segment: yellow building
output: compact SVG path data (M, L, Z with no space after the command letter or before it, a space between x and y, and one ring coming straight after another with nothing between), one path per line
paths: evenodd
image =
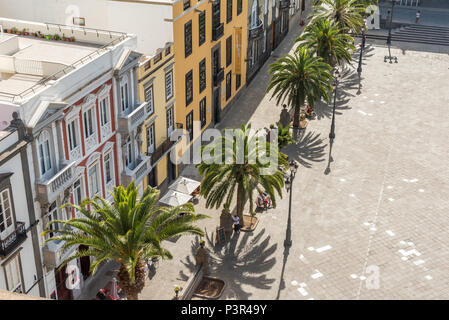
M172 161L168 161L170 157L170 151L177 143L170 141L170 135L175 127L175 113L174 74L174 52L172 43L167 43L165 47L158 50L154 56L143 56L140 61L137 73L138 85L138 94L140 101L144 101L148 103L148 109L153 110L142 125L141 132L141 152L151 157L151 164L153 168L148 175L143 180L143 185L144 189L148 185L165 190L168 186L177 176L177 167Z
M205 0L201 1L191 0L173 2L173 22L174 52L176 59L175 82L176 110L176 122L182 124L183 128L189 132L191 142L206 128L214 125L220 121L227 110L226 108L245 85L246 73L246 67L245 54L247 50L248 8L248 2L241 0ZM193 128L193 121L199 121L199 125Z

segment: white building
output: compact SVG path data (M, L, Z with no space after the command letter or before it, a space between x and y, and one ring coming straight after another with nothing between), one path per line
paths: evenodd
M0 18L0 26L3 31L0 35L0 123L10 121L13 112L17 112L32 139L28 147L29 169L31 183L32 205L39 223L36 228L39 235L49 222L56 219L70 219L76 216L75 210L59 208L67 202L79 204L82 199L98 195L107 198L111 189L120 183L120 176L122 165L122 145L116 134L119 127L118 119L124 118L126 123L133 125L135 110L145 108L144 103L139 103L135 91L135 69L121 70L128 65L127 60L136 58L129 53L136 48L136 36L124 33ZM80 289L68 290L66 280L68 276L65 266L58 271L61 262L79 248L62 252L63 243L51 241L42 247L44 238L39 236L38 240L41 250L44 288L46 297L58 299L72 299L81 294ZM90 278L89 268L91 262L89 256L72 262L81 272L73 274L81 281L81 289ZM123 98L128 106L124 112L121 108ZM47 35L48 39L40 38L39 34ZM21 36L13 33L18 30L22 31ZM67 41L73 36L73 41Z
M0 289L37 296L45 295L45 289L42 282L42 268L38 238L35 222L36 218L31 190L29 166L32 160L28 152L31 147L30 142L25 135L25 129L19 120L12 121L17 128L10 127L0 132Z

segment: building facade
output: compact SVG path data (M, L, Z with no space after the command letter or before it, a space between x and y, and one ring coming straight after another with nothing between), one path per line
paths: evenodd
M67 220L79 215L75 210L60 207L68 202L78 204L85 198L99 196L111 199L109 192L124 179L122 157L122 137L117 133L127 126L129 134L133 135L134 115L146 105L138 103L135 73L140 55L129 54L136 47L136 37L123 33L107 32L99 30L38 23L0 18L0 24L3 30L0 40L0 50L5 54L1 57L0 66L2 77L0 84L0 109L17 113L23 121L31 138L29 151L30 163L29 168L34 209L39 223L36 228L39 234L46 228L49 222L58 219ZM61 267L62 262L79 248L62 251L63 242L52 241L43 245L43 241L57 234L52 232L37 239L41 250L43 274L42 279L46 297L57 299L73 299L80 295L83 287L90 279L90 257L84 257ZM10 30L27 30L27 35L13 35ZM73 34L75 44L64 42L67 34ZM36 35L44 32L53 36L46 40ZM68 270L73 270L74 265L78 271L68 280ZM71 287L70 280L80 285Z
M36 228L36 214L34 210L29 167L31 162L27 151L30 147L30 139L25 131L25 127L16 114L11 125L6 130L0 131L0 289L18 293L24 293L34 296L41 296L45 294L45 288L41 280L43 274L38 235Z

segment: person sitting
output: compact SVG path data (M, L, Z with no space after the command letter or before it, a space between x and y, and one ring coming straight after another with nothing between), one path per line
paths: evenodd
M306 109L305 110L305 114L307 118L311 118L315 116L315 112L313 110L310 106L311 105L307 105Z

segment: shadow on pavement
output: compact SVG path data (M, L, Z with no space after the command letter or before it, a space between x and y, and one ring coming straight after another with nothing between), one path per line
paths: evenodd
M262 229L259 233L247 232L234 233L226 243L219 245L214 245L215 233L206 234L206 239L210 262L210 275L220 278L226 282L226 287L224 292L220 299L241 299L246 300L252 295L251 290L242 287L247 286L266 290L271 289L272 283L276 281L267 277L265 273L275 265L276 259L273 255L277 249L277 244L270 244L270 236L265 236L265 229ZM191 255L187 256L182 263L192 272L195 268L195 264L194 257L199 246L199 238L192 242L191 251Z
M302 130L297 134L295 132L294 136L297 135L297 137L295 137L296 143L288 145L284 148L282 152L289 156L289 159L298 161L298 163L307 168L312 168L312 162L320 162L324 161L325 149L327 145L323 143L323 140L320 135L310 131L306 133Z

